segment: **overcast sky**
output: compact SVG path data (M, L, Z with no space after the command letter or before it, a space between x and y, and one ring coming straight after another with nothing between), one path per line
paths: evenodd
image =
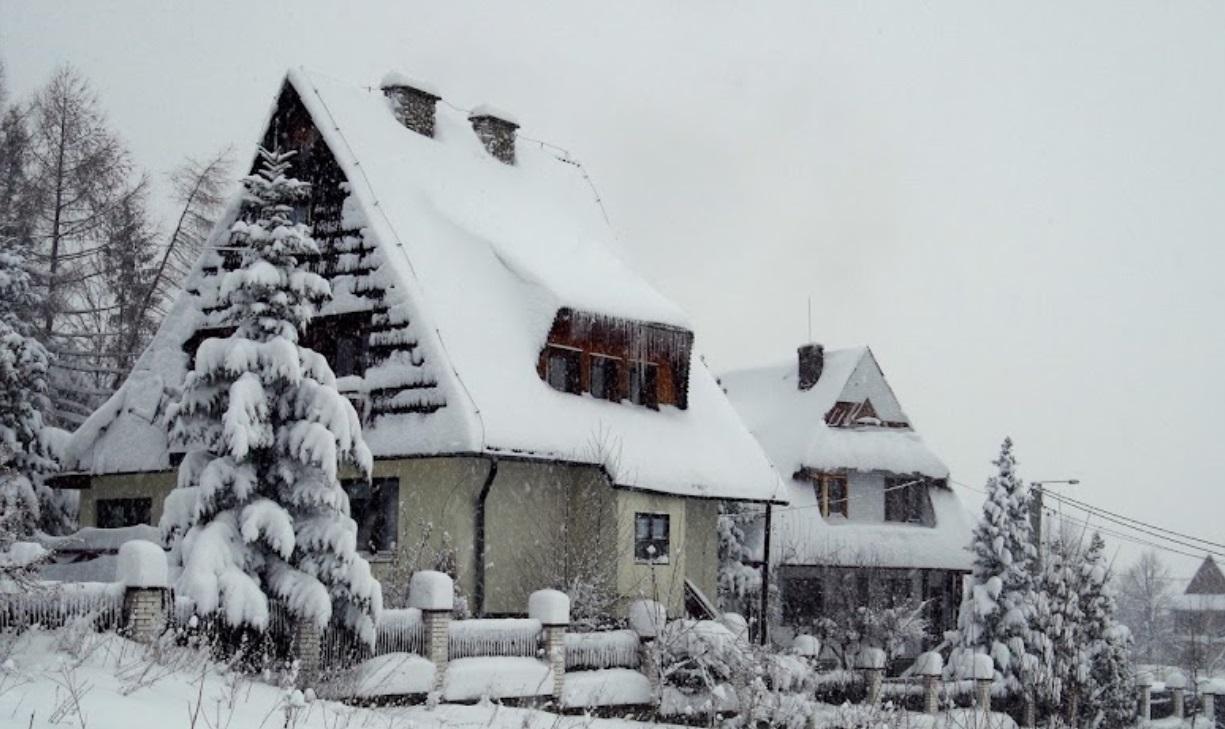
M691 314L700 348L716 371L787 359L806 337L806 301L812 297L813 338L830 347L869 343L910 415L959 480L981 488L1001 438L1011 434L1027 479L1080 478L1071 495L1122 513L1224 543L1225 403L1225 2L1132 2L573 2L497 4L485 2L20 2L0 0L0 48L14 93L29 93L66 61L88 75L139 164L159 178L186 155L203 155L232 142L248 155L286 67L303 64L358 83L374 83L392 67L430 81L462 108L486 101L515 112L526 135L564 146L586 164L631 263ZM1196 560L1172 558L1179 574L1190 575Z

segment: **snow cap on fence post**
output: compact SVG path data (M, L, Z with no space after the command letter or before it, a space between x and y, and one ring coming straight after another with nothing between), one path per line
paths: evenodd
M122 544L118 550L117 568L118 580L127 588L165 588L169 586L167 560L165 552L159 545L143 540L131 540Z
M1164 683L1167 689L1174 690L1184 690L1187 686L1187 678L1181 671L1173 670L1166 674Z
M861 669L870 670L883 670L885 666L886 657L884 649L868 647L862 649L857 656L857 667Z
M992 657L986 654L981 653L977 653L972 656L972 679L980 681L989 681L994 679L995 675L994 663Z
M449 611L453 609L454 599L454 591L452 578L444 573L433 571L420 571L413 574L410 580L408 606L425 611Z
M821 649L821 644L819 639L814 636L805 634L795 636L791 645L792 652L797 655L815 659L820 655Z
M740 613L728 612L721 615L718 621L725 627L740 641L747 641L749 636L749 628L747 620Z
M914 670L917 675L922 676L942 676L944 667L943 658L939 652L932 651L920 654L916 660Z
M530 618L537 620L543 625L570 625L570 599L565 593L552 589L541 589L530 594L528 602L528 613Z
M666 624L666 608L660 603L644 599L640 599L632 602L629 607L628 615L630 626L642 639L654 639L662 632Z

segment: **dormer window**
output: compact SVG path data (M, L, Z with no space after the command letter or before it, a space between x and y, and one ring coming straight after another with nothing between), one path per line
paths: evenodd
M603 355L593 354L589 356L590 365L589 374L589 390L592 396L598 399L617 401L621 400L620 371L622 362L619 358Z
M629 401L635 404L657 409L659 405L658 378L658 366L652 363L640 361L635 361L630 364L629 371Z
M549 345L546 350L546 380L551 387L562 392L575 393L581 392L581 350L573 348L554 345Z
M655 409L665 405L686 409L692 333L678 328L562 309L555 319L537 364L538 374L552 389L573 394L586 394L595 399L633 404Z

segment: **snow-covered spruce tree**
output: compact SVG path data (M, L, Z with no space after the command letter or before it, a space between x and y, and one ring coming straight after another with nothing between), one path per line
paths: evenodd
M1134 682L1128 654L1131 648L1129 631L1116 620L1116 602L1105 554L1105 543L1100 534L1095 532L1079 566L1078 583L1079 601L1082 623L1080 652L1086 665L1084 688L1079 697L1079 721L1074 721L1079 727L1115 727L1129 724L1134 715Z
M267 626L270 599L281 601L299 618L324 626L334 617L368 644L373 641L375 623L382 604L381 588L356 548L356 525L349 515L349 502L337 479L338 465L351 464L368 477L373 462L353 406L336 391L334 374L322 356L298 344L299 336L331 289L324 279L304 269L303 258L319 252L307 226L291 222L292 205L307 195L307 184L287 176L292 153L260 150L260 172L244 179L246 198L240 219L232 226L232 244L243 251L241 267L224 275L218 292L226 321L237 327L232 337L203 341L185 381L182 398L169 414L173 440L190 450L179 470L179 485L168 500L161 527L183 567L176 589L194 601L198 614L220 611L231 626Z
M986 482L987 499L972 538L973 566L969 588L960 610L950 671L964 673L969 670L973 653L990 654L995 664L997 678L1011 695L1019 695L1031 685L1042 681L1049 650L1049 640L1037 629L1042 606L1034 572L1036 556L1030 519L1030 497L1027 486L1018 478L1011 439L1006 438L994 463L999 471Z
M1039 626L1050 641L1050 653L1044 678L1037 688L1037 698L1045 714L1054 714L1063 704L1065 696L1080 691L1087 674L1087 663L1081 650L1082 618L1078 588L1080 578L1072 548L1063 538L1057 538L1051 543L1044 556L1042 573L1041 590L1045 603L1045 610L1041 612Z
M761 586L761 570L751 565L752 555L747 545L744 527L748 521L758 517L757 513L750 510L738 502L720 502L720 511L718 519L718 592L719 608L725 612L734 612L746 615L752 613L759 598Z
M21 246L9 238L0 251L0 451L4 470L0 477L0 519L16 537L28 537L37 527L57 535L70 529L70 517L44 481L46 475L56 470L57 466L46 445L43 412L48 407L47 388L48 352L35 338L29 315L38 305Z

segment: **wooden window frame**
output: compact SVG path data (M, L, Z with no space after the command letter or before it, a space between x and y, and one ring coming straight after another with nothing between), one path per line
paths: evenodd
M931 482L927 479L916 476L886 477L884 498L885 500L884 519L886 523L924 525L925 512L924 503L929 499L928 492ZM900 515L891 512L891 503L895 512L899 507L903 511L902 518L896 518Z
M365 516L372 504L390 500L392 504L390 524L378 524L378 517L385 512L381 508L375 514L375 519L370 526L371 530L380 529L384 532L383 539L390 535L390 543L364 544L358 539L358 550L361 554L369 556L388 556L394 554L398 547L399 541L400 480L396 477L377 477L369 480L368 495L356 498L352 493L367 486L366 479L345 479L340 483L350 501L350 514L357 526L359 535L365 527L365 518L359 519L359 509L363 512L360 516ZM361 503L360 508L354 506Z
M587 365L586 369L587 379L585 390L596 399L612 402L618 402L624 399L622 384L622 371L625 366L624 360L616 356L593 352L586 355ZM606 393L602 395L595 392L594 385L594 375L598 366L607 369L611 369L611 380L606 383ZM609 373L604 372L606 377Z
M655 410L659 410L659 367L656 363L643 360L631 360L627 362L628 368L628 389L627 398L632 404L644 406ZM639 379L637 392L635 392L635 380L636 374ZM644 373L649 373L648 377L643 378ZM648 396L643 397L644 393Z
M637 564L665 565L670 563L670 514L658 512L636 512L634 516L634 559ZM648 531L644 537L640 535L639 524L646 522ZM663 524L663 536L659 537L655 535L657 524ZM655 547L656 552L652 555L647 552L647 547ZM662 554L660 547L662 542Z
M583 351L578 348L551 343L546 345L544 352L544 381L552 388L560 392L572 394L579 394L583 391L582 374ZM564 387L559 387L554 382L552 376L553 363L557 357L565 361L566 369Z
M845 519L849 519L849 504L850 500L849 485L849 479L847 474L825 473L812 475L819 511L823 519L828 519L833 514L839 514ZM831 488L834 483L840 483L842 487L842 499L836 500L831 498ZM831 511L831 505L836 503L837 507Z
M94 517L95 525L99 528L121 528L145 524L152 525L152 498L146 497L118 497L97 499L94 504ZM110 522L110 515L118 516L133 509L134 506L136 511L144 514L144 518L120 524L114 523L103 523L103 514L109 515L106 522Z

